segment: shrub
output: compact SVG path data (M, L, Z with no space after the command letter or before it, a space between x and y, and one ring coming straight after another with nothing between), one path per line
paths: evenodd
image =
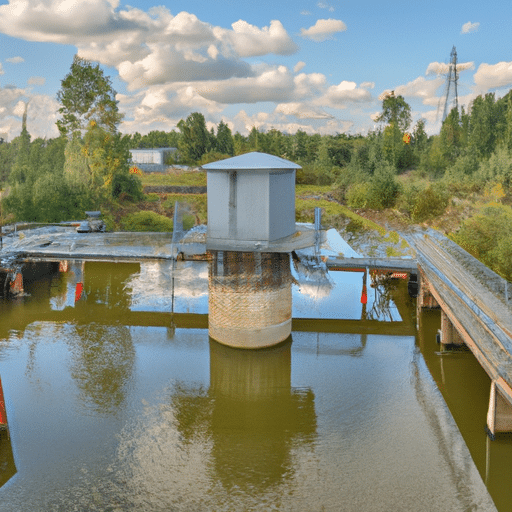
M356 183L349 187L346 195L347 197L347 203L349 207L354 208L362 208L366 207L368 195L369 188L368 184L364 183Z
M125 198L135 201L140 201L143 197L143 189L141 180L136 174L130 173L118 173L113 176L112 183L112 196L118 199L121 195Z
M366 207L374 209L381 209L393 207L396 202L401 190L401 184L396 181L394 168L390 165L385 163L378 165L374 175L371 179L367 197L367 202Z
M173 220L169 218L151 211L140 211L127 215L121 219L120 223L122 230L136 232L142 231L151 232L173 232Z
M414 205L411 211L411 217L414 222L423 222L429 219L442 215L445 211L449 201L449 196L444 187L430 185L429 187L422 191L418 190L414 201Z

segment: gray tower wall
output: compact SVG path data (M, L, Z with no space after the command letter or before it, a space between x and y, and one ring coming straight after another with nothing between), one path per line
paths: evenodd
M269 174L269 208L268 212L269 218L269 239L274 240L291 235L295 232L295 170L288 170L286 171L275 171Z

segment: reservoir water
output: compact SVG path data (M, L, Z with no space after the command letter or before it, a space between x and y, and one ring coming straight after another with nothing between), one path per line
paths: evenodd
M0 511L293 511L440 511L495 510L483 483L485 479L500 510L509 510L512 500L502 488L510 472L510 440L504 435L490 446L483 430L489 386L470 353L440 354L434 339L440 316L435 313L423 314L417 331L414 299L409 299L405 280L381 281L359 272L330 272L330 282L296 281L292 286L292 336L274 348L251 351L229 348L209 338L206 317L208 310L208 262L178 262L175 272L167 263L120 264L87 262L71 264L66 273L50 269L46 276L25 283L25 296L0 302L0 370L11 436L2 438L0 448ZM367 301L361 302L364 283Z

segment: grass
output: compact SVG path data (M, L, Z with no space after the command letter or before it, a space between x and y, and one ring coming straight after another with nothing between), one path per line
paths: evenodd
M202 171L169 171L165 173L143 173L142 178L141 177L143 186L206 186L206 172Z

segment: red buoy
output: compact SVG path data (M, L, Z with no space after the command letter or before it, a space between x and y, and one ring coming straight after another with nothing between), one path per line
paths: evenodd
M77 302L82 298L84 293L83 290L83 283L79 282L76 284L75 295L75 302Z

